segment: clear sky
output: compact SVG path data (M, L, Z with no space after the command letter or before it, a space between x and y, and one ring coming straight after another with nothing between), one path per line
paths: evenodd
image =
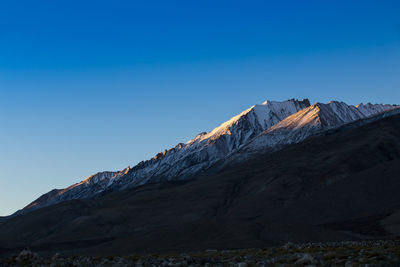
M0 1L0 215L10 214L51 189L65 187L79 181L96 172L106 170L117 170L132 165L180 142L186 142L200 132L207 131L252 105L267 100L285 100L289 98L308 98L313 102L326 102L333 99L353 104L367 101L381 103L400 103L400 1L339 1L321 0L311 1L207 1L119 1L45 0L39 1Z

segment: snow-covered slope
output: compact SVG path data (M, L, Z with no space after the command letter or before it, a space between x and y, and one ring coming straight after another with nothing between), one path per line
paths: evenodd
M308 137L322 131L339 127L345 124L373 116L377 114L397 108L399 106L372 104L368 103L364 105L360 104L356 106L348 105L343 102L332 101L327 104L319 103L314 104L290 116L271 127L267 129L240 149L236 154L232 156L232 160L240 160L262 151L264 152L277 150L285 145L302 141Z
M119 177L126 175L129 171L129 167L117 172L109 172L111 171L100 172L90 176L80 182L70 186L64 189L55 189L43 195L28 205L24 209L30 210L39 207L57 203L65 200L74 199L84 198L92 196L105 190L109 185L110 181Z
M89 177L81 182L61 190L53 190L28 205L25 209L32 209L66 200L92 197L102 192L119 190L130 187L138 186L147 183L160 181L185 179L194 175L200 171L205 170L217 161L232 153L251 140L259 134L287 117L309 106L310 104L308 99L300 100L291 99L283 102L271 101L266 101L262 104L253 106L239 114L208 133L201 133L185 144L181 143L170 149L158 154L150 160L141 162L132 168L128 168L118 172L102 172Z

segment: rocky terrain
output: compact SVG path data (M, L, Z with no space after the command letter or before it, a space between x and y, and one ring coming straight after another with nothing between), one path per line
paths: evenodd
M55 254L51 257L42 257L38 254L26 249L22 251L16 256L5 258L0 258L0 266L102 266L211 266L235 266L239 267L256 266L343 266L347 267L356 266L372 267L375 266L400 266L400 241L381 240L379 241L347 242L313 243L295 244L289 242L283 246L258 249L216 250L209 250L177 254L176 253L162 254L151 254L143 255L135 254L126 256L92 257L86 256L66 257L58 253Z

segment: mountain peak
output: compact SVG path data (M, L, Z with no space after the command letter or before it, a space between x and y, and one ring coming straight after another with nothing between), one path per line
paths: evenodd
M307 98L300 100L292 98L285 101L278 101L268 100L264 101L261 105L274 105L288 103L296 103L301 104L299 103L306 105L306 106L310 106L310 102Z
M391 105L369 104L357 107L338 101L331 101L326 104L318 102L291 115L264 131L258 136L245 145L241 150L245 154L253 154L261 151L272 150L288 144L299 142L312 135L324 130L335 128L348 123L369 117L387 111L394 109L399 106ZM235 156L236 159L241 156Z
M256 104L230 119L206 134L205 132L199 134L193 139L189 140L186 144L191 145L197 142L201 142L207 140L215 140L226 134L230 135L234 130L233 128L239 127L243 124L249 124L253 128L258 128L264 130L270 127L290 115L310 105L309 99L298 100L296 99L290 99L285 101L275 101L267 100L260 104Z

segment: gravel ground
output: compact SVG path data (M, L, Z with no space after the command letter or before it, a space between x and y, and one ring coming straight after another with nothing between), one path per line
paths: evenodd
M57 253L51 258L43 258L39 255L27 249L23 250L19 255L11 258L0 258L0 266L236 266L240 267L257 266L348 266L400 266L400 240L397 241L373 241L351 242L314 243L296 244L288 243L281 247L273 247L262 249L218 250L209 250L184 254L160 254L138 255L106 257L89 257L85 256L71 257L64 257Z

